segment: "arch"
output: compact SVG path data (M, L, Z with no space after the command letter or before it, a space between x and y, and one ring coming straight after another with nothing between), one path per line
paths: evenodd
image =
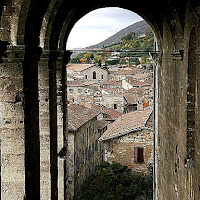
M31 1L32 0L25 0L23 1L22 1L20 14L19 15L18 27L17 38L17 44L22 45L20 44L24 44L25 27L26 20L29 8Z
M97 79L97 75L96 71L93 71L93 79Z
M196 53L197 45L197 37L195 28L193 27L191 31L189 41L188 57L188 61L187 80L187 158L189 162L189 163L192 167L194 164L195 146L196 118L196 102L197 90L196 92L197 86L196 79L197 57Z
M67 39L73 27L77 21L90 12L95 10L96 9L107 7L119 7L125 9L127 9L138 14L139 15L149 24L154 32L156 37L158 41L158 45L159 49L161 49L162 43L162 31L163 27L162 23L158 23L159 20L158 19L156 20L153 18L146 15L144 15L144 11L143 13L141 8L141 10L128 4L125 6L124 7L125 3L113 2L111 4L106 2L100 3L102 4L97 4L94 6L89 7L85 8L84 4L82 8L81 5L77 8L75 9L71 9L71 13L70 14L65 17L67 17L64 22L60 33L59 42L59 47L63 49L64 49L66 45ZM158 12L156 16L153 17L157 18L159 16ZM150 7L152 6L151 4Z
M48 43L44 43L48 40L45 38L49 38L50 36L51 29L52 25L53 22L59 7L61 3L61 0L52 0L51 3L50 3L46 13L45 14L44 19L43 17L42 27L40 33L40 47L44 48L44 47L48 48Z

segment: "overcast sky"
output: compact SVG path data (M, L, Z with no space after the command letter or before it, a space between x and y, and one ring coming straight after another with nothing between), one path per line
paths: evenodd
M77 22L73 28L69 36L67 43L67 49L80 48L88 47L88 46L96 44L103 41L104 40L113 35L124 28L137 22L142 20L142 18L136 14L128 10L123 9L119 8L101 8L103 9L98 9L91 12L86 15Z

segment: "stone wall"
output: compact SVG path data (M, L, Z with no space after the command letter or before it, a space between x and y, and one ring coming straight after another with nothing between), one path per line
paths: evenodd
M68 159L69 163L68 174L68 199L71 200L73 199L73 197L80 188L80 187L83 183L84 180L94 171L96 166L100 164L103 160L103 153L101 144L98 141L99 137L103 134L101 130L98 131L98 127L96 126L97 118L95 117L83 125L75 131L69 131L68 146Z
M135 132L129 133L125 135L118 138L102 142L104 143L104 147L105 161L107 161L111 163L115 162L128 166L130 170L136 171L147 172L148 170L149 165L153 163L153 134L152 130L140 130ZM140 163L134 161L134 148L137 147L141 147L143 148L144 162Z
M22 60L24 51L19 48L9 48L7 52L8 59L4 59L4 63L0 65L0 120L1 162L1 199L7 200L10 199L23 199L25 194L25 170L24 161L25 157L24 140L24 110L23 77ZM17 60L14 60L15 56L20 53L22 57Z
M187 9L186 20L184 31L184 36L180 37L181 33L180 27L177 26L174 32L177 41L174 44L173 36L167 23L164 23L164 27L162 64L157 66L158 70L158 130L157 145L158 149L157 172L157 193L158 199L199 199L200 194L199 185L199 180L200 176L199 171L199 150L199 108L199 73L199 55L193 55L193 58L188 59L188 55L193 51L193 54L198 53L199 41L198 35L195 41L191 41L190 34L194 26L197 32L200 23L196 21L197 17L195 13L190 10L190 5ZM190 81L191 77L189 73L192 69L193 73L192 82ZM191 42L197 46L195 50L191 50L195 47L190 46ZM188 127L194 130L192 134L188 132ZM188 156L188 152L191 155L192 150L192 156ZM192 87L196 88L194 89L190 92ZM175 47L179 50L174 50Z
M38 76L38 64L42 49L37 47L42 46L46 51L60 49L65 50L67 38L74 24L85 14L97 8L109 6L114 6L126 8L136 12L145 18L152 27L158 40L158 44L160 57L157 61L156 104L156 145L158 158L156 162L157 199L180 199L200 199L200 176L199 172L200 166L200 116L199 112L200 98L200 68L199 64L200 40L200 6L198 0L166 1L138 1L133 4L130 0L118 1L113 0L92 2L78 1L74 2L50 0L38 1L7 0L0 4L1 27L0 32L0 63L0 84L1 88L0 103L1 157L1 199L23 199L26 191L27 200L40 199L40 192L43 187L48 190L50 182L56 185L57 177L57 153L55 135L50 135L50 139L54 139L53 145L49 144L53 154L50 166L55 168L51 171L55 176L49 181L49 175L40 177L41 172L49 173L49 166L48 156L40 155L40 152L47 153L49 148L48 133L61 134L62 126L57 132L57 124L61 125L60 113L61 106L56 104L57 100L56 70L56 57L47 56L48 64L53 64L53 79L49 80L49 84L53 87L53 93L48 102L47 97L46 75L39 63L39 72L44 73L42 77ZM63 136L67 137L66 128L66 110L63 111ZM56 200L57 188L53 186L50 191L43 193L47 198L52 190ZM8 42L11 46L7 46L8 50L5 55L2 45L2 41ZM53 110L49 117L47 113ZM57 146L62 146L61 141ZM43 181L47 180L47 186ZM63 188L62 184L59 188Z

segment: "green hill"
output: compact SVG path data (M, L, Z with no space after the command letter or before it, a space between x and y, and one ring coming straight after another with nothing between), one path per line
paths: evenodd
M90 49L97 48L101 48L114 44L118 43L122 40L120 39L132 32L134 32L138 35L144 34L149 27L149 26L143 19L142 21L135 23L134 24L127 27L128 28L123 29L112 36L108 38L102 42L95 45L89 46L91 47L87 47Z

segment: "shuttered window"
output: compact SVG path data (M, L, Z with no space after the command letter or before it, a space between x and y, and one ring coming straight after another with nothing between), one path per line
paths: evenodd
M135 147L134 150L134 162L143 163L144 161L144 152L143 147Z

